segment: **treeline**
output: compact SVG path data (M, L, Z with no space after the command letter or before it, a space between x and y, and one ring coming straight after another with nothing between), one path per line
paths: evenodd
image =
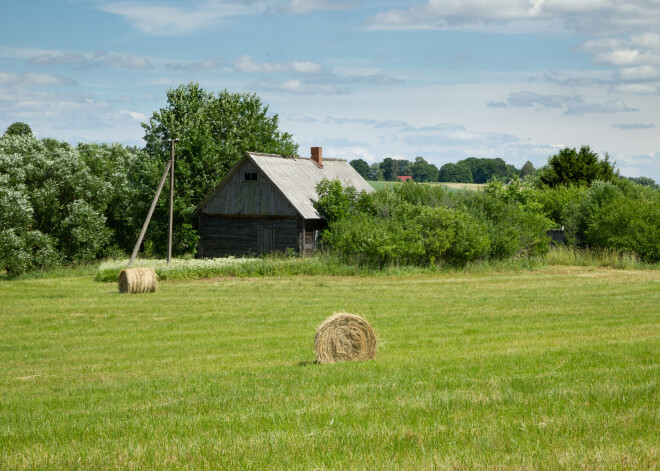
M331 250L347 262L380 267L388 265L441 265L462 266L478 260L498 260L542 255L549 250L549 239L545 232L552 228L562 228L570 246L612 250L632 254L643 262L660 263L660 191L650 179L637 182L620 176L606 155L602 160L586 146L578 150L566 148L550 158L536 177L525 179L514 178L508 185L493 179L480 192L452 192L441 186L406 184L388 187L373 194L356 193L354 189L343 187L339 181L323 181L318 188L320 197L316 208L330 222L322 237Z
M411 176L415 182L435 182L484 183L494 179L506 182L515 177L524 177L536 174L536 170L531 162L526 162L521 169L506 163L502 158L481 158L471 157L458 162L445 164L440 169L427 161L422 157L416 157L414 162L403 159L394 159L387 157L381 162L370 165L362 159L353 159L350 163L363 178L372 181L396 181L399 176Z

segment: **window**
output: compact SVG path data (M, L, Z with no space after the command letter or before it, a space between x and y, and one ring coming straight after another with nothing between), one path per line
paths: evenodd
M257 173L255 172L246 172L244 175L244 181L257 181Z

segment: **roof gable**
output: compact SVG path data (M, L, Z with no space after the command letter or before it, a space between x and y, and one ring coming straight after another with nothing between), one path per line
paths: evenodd
M322 219L312 204L318 199L316 187L319 182L325 178L330 180L339 179L343 184L355 187L357 191L374 192L372 188L347 161L339 159L332 159L324 158L322 169L312 159L298 158L288 158L277 155L269 154L247 153L258 167L265 173L296 209L301 216L306 219Z
M339 179L343 184L355 187L357 191L374 192L372 188L346 160L324 158L322 169L311 159L295 157L284 157L280 155L248 152L194 211L193 216L203 209L222 189L231 179L236 172L245 165L248 160L254 163L273 184L276 188L290 203L298 214L305 219L322 219L312 204L318 199L316 187L319 182L325 178L330 180Z

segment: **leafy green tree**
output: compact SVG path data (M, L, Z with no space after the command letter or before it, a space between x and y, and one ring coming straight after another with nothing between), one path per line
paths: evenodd
M382 181L385 179L383 173L380 163L375 163L371 165L370 170L372 178L375 181Z
M534 166L530 161L527 161L522 167L520 173L521 177L524 178L528 176L531 176L536 175L537 171Z
M170 159L170 147L167 139L179 139L175 153L175 199L174 220L175 242L173 250L175 254L194 252L198 236L191 225L190 216L195 208L242 157L246 151L295 155L298 149L290 134L279 131L278 115L268 115L268 109L254 93L231 93L225 90L216 94L205 90L196 83L192 82L167 91L167 106L155 112L147 123L143 123L147 154L158 157L163 163ZM154 217L152 232L156 241L156 251L161 254L165 252L167 241L167 218L163 213L166 207L158 207Z
M589 146L582 146L578 152L575 148L567 147L561 150L556 154L550 157L546 166L539 170L539 180L541 183L551 187L562 185L569 185L573 184L590 186L594 181L611 181L618 177L618 171L616 171L613 164L609 160L609 156L605 154L604 159L600 160L598 154L592 151Z
M63 262L89 262L104 256L126 253L133 247L162 170L160 161L151 158L141 150L126 148L118 144L81 144L76 147L53 139L37 139L33 136L4 135L0 140L0 269L5 269L11 277L29 270L51 267Z
M647 186L656 189L660 189L660 185L657 184L654 179L647 177L628 177L629 180L639 185L643 186Z
M449 163L442 166L439 172L438 181L443 182L472 183L474 182L472 172L470 167L462 161L456 164Z
M33 134L31 129L29 125L25 123L21 122L14 122L6 129L5 135L10 136L30 136Z
M384 180L389 181L396 181L397 176L401 175L399 168L399 164L397 160L387 157L382 162L380 166L383 174Z
M370 167L368 163L362 159L355 159L350 162L350 165L366 180L372 180L371 175L371 171Z
M410 167L412 176L414 181L419 182L434 182L438 180L439 170L435 165L429 163L422 157L417 156L415 161Z
M397 176L407 175L411 175L412 173L411 162L405 159L397 159L396 162L397 162L398 170Z
M361 212L373 212L373 204L371 195L364 191L358 192L353 186L344 186L339 179L329 180L325 178L317 184L316 188L318 196L318 200L314 203L314 207L327 222L333 222L345 218L349 215Z

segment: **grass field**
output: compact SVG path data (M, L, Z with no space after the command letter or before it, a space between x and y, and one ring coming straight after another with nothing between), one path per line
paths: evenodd
M1 313L0 320L0 469L657 469L660 459L660 270L618 270L590 267L547 267L534 271L366 277L297 276L278 278L224 278L202 281L164 282L157 294L119 295L115 284L93 282L91 276L0 282ZM314 365L314 328L327 316L340 310L365 315L379 335L380 347L374 362Z

